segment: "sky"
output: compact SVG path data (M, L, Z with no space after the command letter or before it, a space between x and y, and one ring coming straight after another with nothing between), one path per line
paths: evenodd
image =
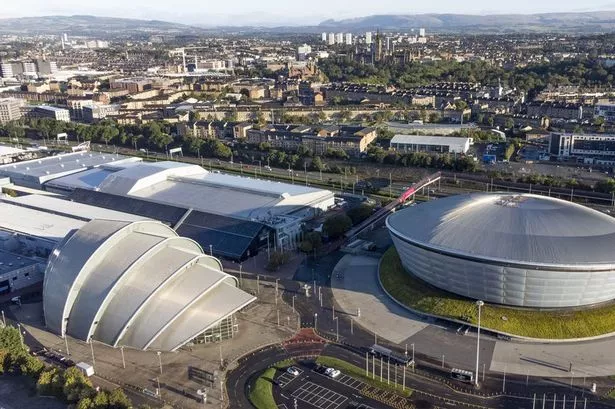
M86 14L100 16L152 19L213 26L224 25L313 25L330 18L337 19L359 17L374 14L407 14L440 13L475 14L528 13L580 11L615 10L615 3L608 0L586 0L582 2L570 0L505 0L448 0L428 1L406 0L317 0L303 1L281 0L233 0L229 1L209 0L182 0L178 2L166 0L107 0L100 2L89 2L81 0L29 0L26 8L22 2L3 0L3 5L0 9L0 18L34 16Z

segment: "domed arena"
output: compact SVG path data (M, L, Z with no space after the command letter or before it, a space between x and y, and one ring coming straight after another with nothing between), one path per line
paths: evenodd
M404 269L430 284L443 290L466 297L509 306L541 308L561 308L585 306L609 301L615 299L615 219L598 211L577 204L554 198L528 194L479 193L447 197L404 209L390 216L386 222Z

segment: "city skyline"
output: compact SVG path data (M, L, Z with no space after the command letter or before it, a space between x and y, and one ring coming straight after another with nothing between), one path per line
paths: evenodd
M496 3L479 0L464 4L450 0L445 0L436 4L414 5L413 7L401 8L395 0L383 0L376 4L367 2L336 1L334 5L323 0L315 0L308 10L291 7L288 2L273 0L256 4L247 0L240 0L232 10L228 10L224 4L214 4L203 7L195 0L187 0L181 10L164 2L146 2L139 0L127 4L118 0L109 0L103 4L83 6L83 3L73 0L65 0L58 4L49 3L45 0L33 0L26 11L17 3L7 5L0 13L0 18L14 18L36 16L71 15L90 15L106 17L117 17L160 20L205 26L261 25L266 26L293 25L316 25L327 19L335 19L358 18L371 15L386 14L454 14L477 15L500 14L525 14L598 11L615 10L615 3L605 3L601 0L587 1L582 8L575 4L563 4L554 0L542 1L539 6L529 0L521 0L513 4L501 2Z

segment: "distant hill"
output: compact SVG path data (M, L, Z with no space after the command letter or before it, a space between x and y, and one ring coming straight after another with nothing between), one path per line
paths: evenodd
M162 21L89 16L85 15L75 15L73 16L55 16L33 17L14 18L0 19L0 33L25 34L59 34L65 32L75 35L95 35L131 33L182 33L193 34L201 29L186 25Z
M349 31L376 30L401 30L406 31L410 28L418 28L422 27L440 32L520 32L524 31L541 32L553 31L562 32L598 32L615 31L615 11L602 11L598 12L558 13L531 14L527 15L517 14L487 15L437 14L398 15L375 15L358 18L339 20L326 20L318 25L324 30Z
M405 32L411 29L425 28L430 32L470 33L541 32L597 33L615 31L615 11L599 11L601 12L552 13L524 15L520 14L485 15L441 14L395 15L374 15L357 18L338 20L326 20L318 25L306 26L226 26L222 27L191 25L164 21L90 16L86 15L30 17L0 19L0 34L58 34L66 32L72 35L92 35L103 36L141 33L146 34L159 33L189 35L212 33L258 34L271 33L279 34L333 32L356 32L380 30Z

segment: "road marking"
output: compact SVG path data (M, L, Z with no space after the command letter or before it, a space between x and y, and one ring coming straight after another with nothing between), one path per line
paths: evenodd
M293 392L292 396L297 399L307 403L320 409L337 409L342 406L347 399L346 397L327 388L317 385L312 382L308 382Z

